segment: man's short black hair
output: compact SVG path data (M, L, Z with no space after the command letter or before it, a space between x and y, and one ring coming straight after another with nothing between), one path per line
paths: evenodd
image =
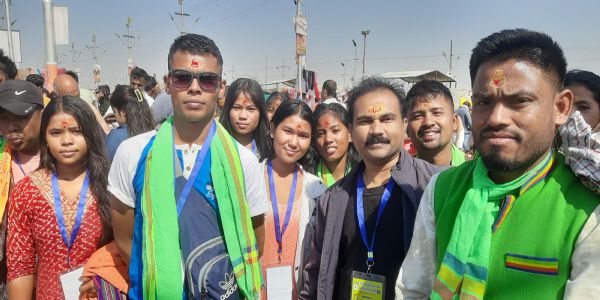
M224 66L223 65L223 59L219 49L212 39L202 35L194 34L185 34L175 39L170 48L168 56L168 67L170 71L174 53L178 51L188 52L195 55L210 55L214 56L217 60L220 67Z
M110 94L110 87L107 85L100 85L98 86L96 91L99 91L103 93L104 95L109 96Z
M45 82L45 81L44 77L38 74L31 74L26 77L26 81L33 83L33 84L39 88L43 87Z
M445 85L438 81L434 80L424 80L417 83L409 90L407 94L405 103L402 107L404 116L408 116L410 112L413 108L416 101L425 98L431 100L436 97L440 95L444 97L449 104L453 113L454 109L454 104L452 95L449 89Z
M589 71L579 70L571 70L566 74L565 81L565 86L580 85L591 91L595 101L600 105L600 76L594 73Z
M15 79L18 73L16 65L8 56L5 56L2 49L0 49L0 72L2 72L7 78L5 79Z
M68 70L64 73L70 76L78 83L79 83L79 79L77 73L71 70Z
M146 77L146 83L144 89L147 92L149 92L158 84L155 77L151 76L147 76L149 77Z
M324 89L327 93L327 96L331 98L336 98L337 96L337 83L333 80L329 79L331 80L326 80L323 84L323 91Z
M354 105L358 98L370 92L382 89L387 89L394 93L398 99L402 117L405 117L403 109L403 103L405 102L406 94L405 90L401 86L400 84L394 81L380 77L375 76L373 77L368 77L359 82L348 94L349 94L348 100L346 101L349 115L353 122L354 116Z
M145 81L147 81L149 76L147 72L143 69L138 67L134 67L130 72L130 77L132 78L141 79Z
M511 29L501 31L493 34L481 40L472 51L470 62L470 70L471 84L473 85L479 67L483 64L490 61L497 61L501 62L511 59L522 60L532 64L538 67L542 70L552 74L556 79L557 88L562 88L566 72L567 63L563 52L561 48L551 37L544 33L523 29Z

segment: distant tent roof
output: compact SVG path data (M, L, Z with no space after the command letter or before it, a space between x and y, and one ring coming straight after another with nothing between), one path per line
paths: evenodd
M436 80L442 82L457 82L453 78L437 70L427 70L423 71L413 71L393 72L389 72L381 74L382 77L392 79L400 79L406 82L414 84L423 80Z
M293 78L291 79L285 79L272 81L261 84L263 91L270 93L281 90L281 88L294 88L296 80L297 79Z
M296 79L294 78L292 79L285 79L272 81L261 84L261 86L266 87L266 86L282 84L292 87L296 86L295 85Z

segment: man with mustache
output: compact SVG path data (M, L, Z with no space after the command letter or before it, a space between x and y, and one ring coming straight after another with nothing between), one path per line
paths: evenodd
M474 141L480 156L455 168L450 169L432 178L423 196L416 220L412 244L397 280L397 294L404 299L550 299L591 299L600 293L600 255L599 196L584 187L565 163L564 157L552 146L557 127L565 122L573 107L573 93L563 86L566 70L566 62L562 49L546 34L523 29L513 29L495 33L481 40L473 50L470 62L473 108L472 112Z
M454 108L453 99L449 89L440 82L433 80L424 80L415 84L408 92L406 104L403 108L406 110L405 115L408 121L407 131L409 136L417 149L417 157L436 165L446 166L450 165L455 166L462 164L465 160L465 154L457 147L452 142L452 134L458 129L458 117L454 112Z
M4 257L5 251L6 229L6 211L10 190L20 180L39 167L39 142L41 115L43 108L43 96L40 89L28 81L9 79L0 84L0 136L0 182L0 216L2 220L0 227L0 299L6 298L6 285L7 275L6 262Z
M402 107L406 93L396 84L387 80L374 77L365 79L351 91L347 104L352 122L350 128L353 143L364 160L346 176L332 186L321 196L305 237L305 264L303 272L303 284L299 299L361 299L374 296L380 299L394 299L394 284L400 267L410 243L415 215L421 195L431 176L441 169L424 161L410 156L403 148L405 122Z

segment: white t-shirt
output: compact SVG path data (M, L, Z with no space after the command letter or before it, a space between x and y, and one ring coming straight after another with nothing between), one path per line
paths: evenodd
M112 193L119 201L130 207L134 208L136 197L133 182L138 162L145 147L154 135L156 135L156 131L151 131L130 138L122 142L119 146L114 157L108 177L108 191ZM238 147L242 168L244 175L246 191L246 197L251 216L257 216L265 213L269 207L269 204L266 197L266 186L262 172L262 167L259 163L255 155L248 149L238 143ZM183 162L184 166L183 171L183 175L186 179L191 171L197 154L202 146L194 144L191 148L186 144L182 145L176 145L176 150L182 150Z
M153 104L155 99L147 93L144 90L143 94L144 92L144 97L149 107Z
M346 104L340 101L336 98L329 98L323 101L324 104L330 104L335 103L339 104L345 108L346 108Z

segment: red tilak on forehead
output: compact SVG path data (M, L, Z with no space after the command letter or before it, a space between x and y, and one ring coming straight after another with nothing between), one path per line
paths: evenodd
M319 122L321 126L325 128L326 129L328 128L330 124L329 125L329 120L325 120L327 119L324 120L320 122Z
M63 129L68 127L69 125L70 124L66 121L61 121L61 122L60 124Z
M242 101L243 106L244 105L248 105L249 104L249 100L246 98L245 97Z
M199 61L198 61L194 59L193 59L191 63L191 67L196 68L198 68L200 64Z
M494 88L499 88L504 86L506 82L506 78L503 70L501 69L497 69L490 80L490 86Z

